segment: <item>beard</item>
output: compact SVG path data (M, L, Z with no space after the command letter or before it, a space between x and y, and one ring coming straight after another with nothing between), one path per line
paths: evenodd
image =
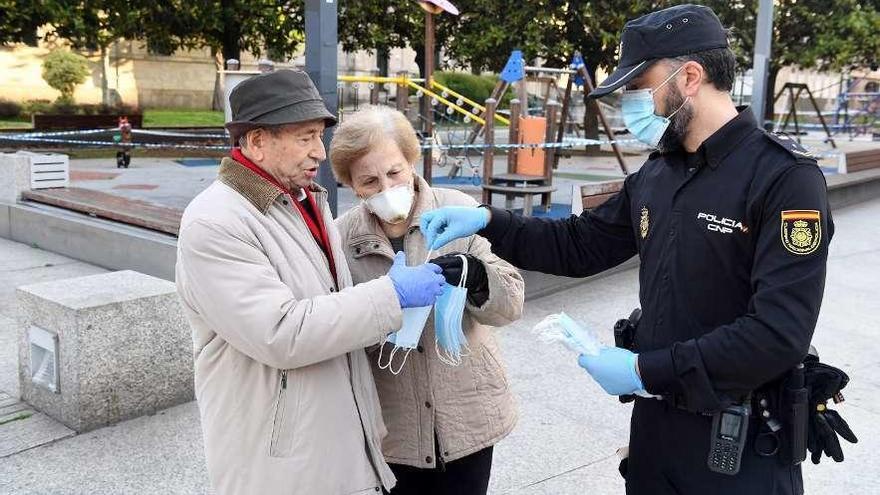
M675 109L680 109L670 119L670 123L657 145L657 149L661 152L669 152L682 146L689 125L693 117L693 108L689 105L685 105L685 99L676 86L672 85L664 100L666 111L675 111Z

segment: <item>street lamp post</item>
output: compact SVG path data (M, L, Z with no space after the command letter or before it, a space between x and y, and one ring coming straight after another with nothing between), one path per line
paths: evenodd
M756 37L753 61L753 86L751 108L760 126L764 128L765 118L765 112L768 96L772 96L774 88L767 88L767 78L773 32L773 0L760 0L756 31Z
M338 43L337 4L332 0L305 0L305 20L306 42L305 47L306 71L313 81L322 97L327 108L331 114L337 115L337 47ZM318 181L328 192L328 201L332 214L336 217L338 205L337 183L332 171L325 161L319 169ZM329 143L332 137L333 129L329 129L323 136L324 148L329 150Z

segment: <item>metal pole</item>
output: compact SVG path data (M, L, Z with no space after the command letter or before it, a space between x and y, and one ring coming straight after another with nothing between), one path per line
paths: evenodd
M563 68L552 68L542 67L528 66L524 66L524 70L527 72L533 72L555 74L576 74L575 70Z
M338 43L337 26L337 3L333 0L305 0L306 60L306 71L317 87L329 112L336 115L338 99L337 90L337 47ZM334 218L337 214L338 196L337 183L327 160L319 167L318 183L327 189L329 206ZM334 130L330 127L323 137L325 149L329 149L329 144Z
M772 92L774 88L766 88L773 31L773 0L760 0L756 31L756 39L753 63L753 87L751 108L759 124L763 129L767 93Z
M554 141L556 132L556 122L560 106L558 102L552 100L547 102L545 114L546 122L545 136L544 137L546 143L550 143ZM555 148L549 147L545 149L544 172L544 176L547 184L550 184L552 180L553 165L554 161Z
M492 184L494 161L494 146L495 142L494 121L494 116L496 109L496 100L490 98L485 101L485 123L484 127L485 131L483 158L483 184L488 185ZM485 204L491 204L491 192L484 188L482 191L482 202Z
M567 82L562 104L560 120L560 124L557 130L556 142L562 142L569 116L570 109L569 111L574 76L569 75ZM554 158L552 168L557 169L560 155L558 151L554 153Z
M556 124L558 113L559 115L561 104L555 101L549 101L547 105L546 116L546 121L547 125L545 137L545 142L549 143L553 141L556 133ZM553 165L557 162L555 158L558 149L550 147L545 149L544 175L545 179L544 185L548 185L552 184ZM544 193L542 196L542 204L546 212L549 212L551 208L551 193Z
M521 114L521 104L520 100L515 98L510 101L510 120L508 140L508 144L514 144L519 142L519 122ZM517 149L509 149L507 157L508 163L507 173L510 174L516 173L517 161Z
M616 141L616 137L597 101L597 112L600 122L604 129L606 134L611 142L612 149L618 161L620 169L625 176L628 175L628 171L624 157ZM592 92L594 89L593 83L591 78L585 67L582 65L579 69L580 74L584 80L585 90L586 93Z
M433 73L434 63L434 47L435 43L434 32L434 23L433 14L426 12L425 25L425 45L424 70L425 88L430 90ZM423 99L422 104L424 123L424 138L427 143L433 143L433 108L431 104L432 97L423 91ZM430 186L432 182L433 149L428 148L423 155L423 177Z
M806 84L804 88L805 89L815 110L825 132L832 147L836 149L836 144L828 127L820 109L812 93Z

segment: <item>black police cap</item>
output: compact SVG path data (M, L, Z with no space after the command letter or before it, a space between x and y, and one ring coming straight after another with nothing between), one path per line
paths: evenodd
M598 98L614 91L642 73L659 59L670 58L707 50L728 47L727 32L714 12L706 6L686 4L672 7L645 15L627 23L624 28L619 52L620 60L616 70L589 94L590 98Z

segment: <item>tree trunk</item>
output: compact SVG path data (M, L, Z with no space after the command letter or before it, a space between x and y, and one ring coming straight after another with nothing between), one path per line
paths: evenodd
M597 100L588 97L588 92L585 86L583 95L585 108L583 124L584 130L584 137L587 139L599 139L599 132L598 113L599 109ZM595 88L596 82L596 72L595 65L591 63L585 63L587 71ZM599 152L600 146L596 145L586 146L586 151L591 154Z
M224 110L225 104L225 91L221 83L220 73L225 67L225 63L220 52L215 49L212 49L212 53L215 63L215 78L213 94L211 106L211 110Z
M239 22L236 17L236 2L232 0L222 0L222 19L223 31L221 34L221 42L224 65L227 60L232 59L240 60L241 52L241 46L240 42L241 36L241 31Z
M389 77L389 66L390 50L386 47L380 47L376 49L377 58L377 62L376 66L379 71L379 75L383 77Z
M765 108L765 121L770 121L769 127L772 128L775 117L774 98L776 94L776 82L780 67L771 64L768 69L766 85ZM761 123L761 127L765 127L765 123Z
M100 48L101 66L101 82L102 104L109 107L111 105L109 93L109 89L107 77L107 70L109 54L107 47L102 45Z
M241 48L237 37L229 36L224 35L223 43L221 51L222 52L224 67L227 60L232 59L241 60Z
M419 69L419 77L423 77L425 73L425 67L424 44L417 44L412 46L413 51L414 49L415 55L415 62Z

